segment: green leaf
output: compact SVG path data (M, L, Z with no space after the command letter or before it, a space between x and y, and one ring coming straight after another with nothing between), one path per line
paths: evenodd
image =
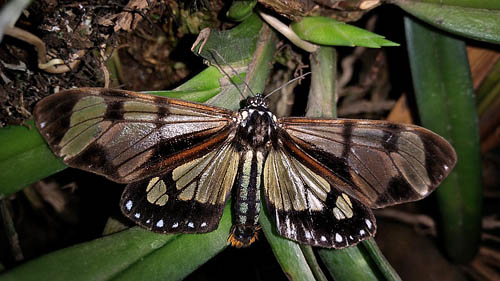
M293 30L300 38L317 44L333 46L360 46L374 48L379 48L382 46L399 46L399 44L387 40L382 36L354 26L325 17L305 17L299 22L292 23L291 27Z
M0 142L2 145L0 152L0 178L2 182L0 186L0 198L7 196L40 179L48 176L65 168L65 164L52 153L36 128L33 121L28 121L25 126L8 126L0 129Z
M274 254L281 266L284 272L290 280L314 280L314 276L313 272L309 266L305 257L298 243L292 241L284 238L275 233L275 225L271 223L267 215L262 214L259 221L262 226L263 231L272 248Z
M220 80L224 78L224 76L217 68L213 67L208 67L200 73L175 89L170 91L148 91L143 93L146 93L173 98L182 99L195 102L199 102L201 103L206 102L218 94L221 90Z
M458 161L453 171L437 189L436 193L441 214L442 234L446 251L449 257L458 262L466 262L471 260L477 252L480 237L482 194L480 149L479 145L478 120L474 98L474 94L464 42L445 35L428 27L410 18L405 18L406 34L414 87L422 125L441 135L451 143L457 152Z
M350 247L340 250L335 250L319 249L318 253L334 280L348 281L367 280L380 280L377 276L376 272L370 265L370 257L358 246Z
M46 255L26 263L0 275L0 280L50 280L54 281L65 280L181 280L193 271L225 248L228 235L231 226L230 205L225 208L218 230L204 234L167 235L155 233L138 227L134 227L118 233L63 249Z
M409 13L422 20L436 27L458 35L482 41L500 44L500 9L500 1L496 1L496 10L483 8L483 9L474 7L454 6L443 3L429 3L401 0L396 0L394 3ZM488 2L489 4L484 7L493 6L493 2Z

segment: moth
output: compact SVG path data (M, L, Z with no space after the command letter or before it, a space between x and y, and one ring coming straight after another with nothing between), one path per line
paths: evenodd
M261 94L247 98L244 106L237 111L197 103L121 90L97 88L80 88L63 91L47 97L38 103L34 112L37 127L54 153L69 166L102 175L113 181L126 184L120 203L123 214L142 227L160 233L203 233L217 229L226 202L232 191L233 201L233 224L228 242L237 247L248 246L256 239L262 194L268 211L279 235L304 244L332 248L342 248L354 245L376 233L376 224L372 209L421 199L430 194L450 172L456 161L455 151L446 140L425 128L382 121L291 117L276 117L269 109L267 100Z

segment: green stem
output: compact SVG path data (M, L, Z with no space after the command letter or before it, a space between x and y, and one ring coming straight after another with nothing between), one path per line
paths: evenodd
M313 117L336 117L336 93L335 89L336 67L337 56L336 51L333 47L320 47L317 52L311 54L311 59L310 59L312 75L311 78L311 84L306 112L306 116Z

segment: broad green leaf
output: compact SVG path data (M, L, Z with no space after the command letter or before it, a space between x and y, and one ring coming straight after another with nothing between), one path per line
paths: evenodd
M354 26L325 17L305 17L299 22L292 23L291 27L297 34L300 38L320 45L339 46L360 46L374 48L379 48L383 46L399 46L399 44L387 40L382 36Z
M497 9L485 9L476 8L474 4L473 7L445 5L447 3L428 3L415 1L397 0L394 3L409 13L422 20L440 29L466 37L482 41L499 44L500 42L500 11L499 4L496 5ZM489 1L490 5L484 5L489 6L494 4ZM500 4L500 1L495 2Z

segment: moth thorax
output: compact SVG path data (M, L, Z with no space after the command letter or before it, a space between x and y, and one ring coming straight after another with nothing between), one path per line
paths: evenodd
M247 145L253 148L263 147L264 146L271 143L272 139L275 134L276 126L276 118L268 109L261 107L251 107L240 110L241 123L240 121L237 135L240 140L242 145Z

